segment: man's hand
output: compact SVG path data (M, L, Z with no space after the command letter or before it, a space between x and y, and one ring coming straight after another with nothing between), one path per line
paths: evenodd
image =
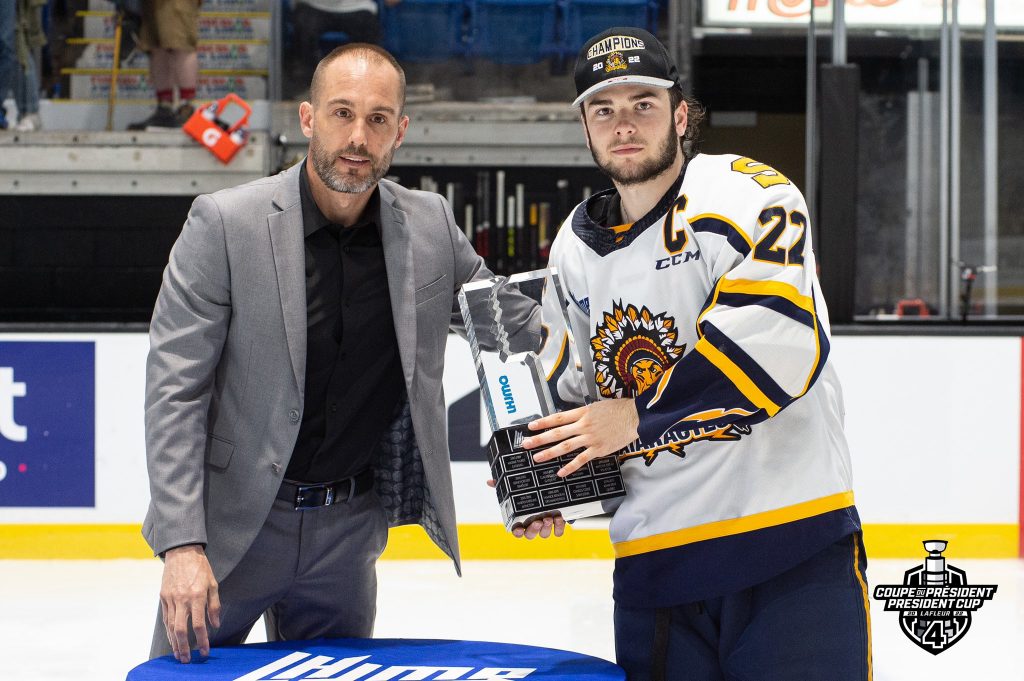
M518 525L514 526L511 533L518 538L524 538L531 540L539 535L542 538L549 538L552 534L556 537L561 537L565 531L566 522L559 512L553 516L549 515L533 521L528 526ZM496 485L496 481L492 479L487 481L488 486L494 488Z
M538 536L545 539L552 536L561 537L565 530L566 522L560 513L555 515L545 515L543 518L534 520L528 526L519 525L513 526L512 533L515 537L530 540Z
M220 627L220 605L218 587L202 545L188 545L169 550L164 554L165 561L160 596L163 619L169 641L176 659L184 664L190 661L190 648L188 634L188 626L190 618L195 633L200 654L204 657L209 654L210 647L207 626L207 612L213 628Z
M613 399L598 401L580 408L557 413L531 422L528 427L533 431L541 430L546 431L525 439L522 445L529 449L536 449L554 443L559 443L534 455L534 461L539 463L551 460L578 450L583 449L572 461L561 468L557 474L562 477L569 475L594 458L614 454L637 439L639 420L634 399Z

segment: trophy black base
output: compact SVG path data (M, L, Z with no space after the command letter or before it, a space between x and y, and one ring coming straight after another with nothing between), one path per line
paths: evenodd
M494 432L488 443L489 462L504 523L507 529L527 524L535 518L558 513L568 521L602 514L610 510L610 502L626 494L617 458L613 456L594 459L573 473L563 478L556 475L557 471L576 456L575 452L544 463L535 463L532 456L542 449L529 450L522 447L523 440L533 434L525 424L500 429Z

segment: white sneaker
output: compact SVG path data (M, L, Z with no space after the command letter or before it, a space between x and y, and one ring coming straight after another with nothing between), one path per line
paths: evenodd
M29 132L39 130L43 127L41 121L39 114L28 114L23 116L14 127L14 130L20 132Z

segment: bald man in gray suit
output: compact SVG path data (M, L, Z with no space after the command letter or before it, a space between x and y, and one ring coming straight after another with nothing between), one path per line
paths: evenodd
M151 502L142 532L155 553L165 558L160 612L150 655L171 654L188 663L194 645L204 657L213 646L242 643L257 619L265 613L269 640L372 636L376 594L375 562L385 547L388 527L417 522L460 569L441 378L447 334L460 324L455 295L463 283L492 276L457 226L447 203L437 194L412 191L382 179L406 131L404 72L387 51L368 45L346 45L321 61L299 119L311 144L308 159L279 175L197 198L171 255L152 319L147 373L146 436ZM525 348L539 344L539 311L524 299L511 307L512 343Z

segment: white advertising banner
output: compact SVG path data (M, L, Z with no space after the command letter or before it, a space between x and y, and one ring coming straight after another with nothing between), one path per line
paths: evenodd
M1018 517L1021 444L1021 337L958 337L842 336L833 338L832 357L843 385L847 434L852 455L857 506L865 523L1017 523ZM0 334L0 524L39 523L73 524L142 523L149 497L143 427L144 371L149 339L142 333L106 334ZM452 448L462 460L452 466L459 523L501 523L494 492L484 484L490 473L481 448L479 462L468 460L490 434L478 414L479 388L468 343L450 335L444 377L445 397L454 421L475 421L473 431L452 438ZM458 402L474 403L472 414L454 409Z
M812 0L703 0L703 24L707 26L740 27L798 27L807 25ZM942 25L943 0L845 0L845 22L849 28L934 29ZM996 24L999 30L1024 30L1024 0L995 0ZM959 23L964 28L982 28L985 22L985 0L959 0ZM814 0L815 23L829 25L832 19L832 0ZM951 21L953 0L947 0L947 7L947 21Z

